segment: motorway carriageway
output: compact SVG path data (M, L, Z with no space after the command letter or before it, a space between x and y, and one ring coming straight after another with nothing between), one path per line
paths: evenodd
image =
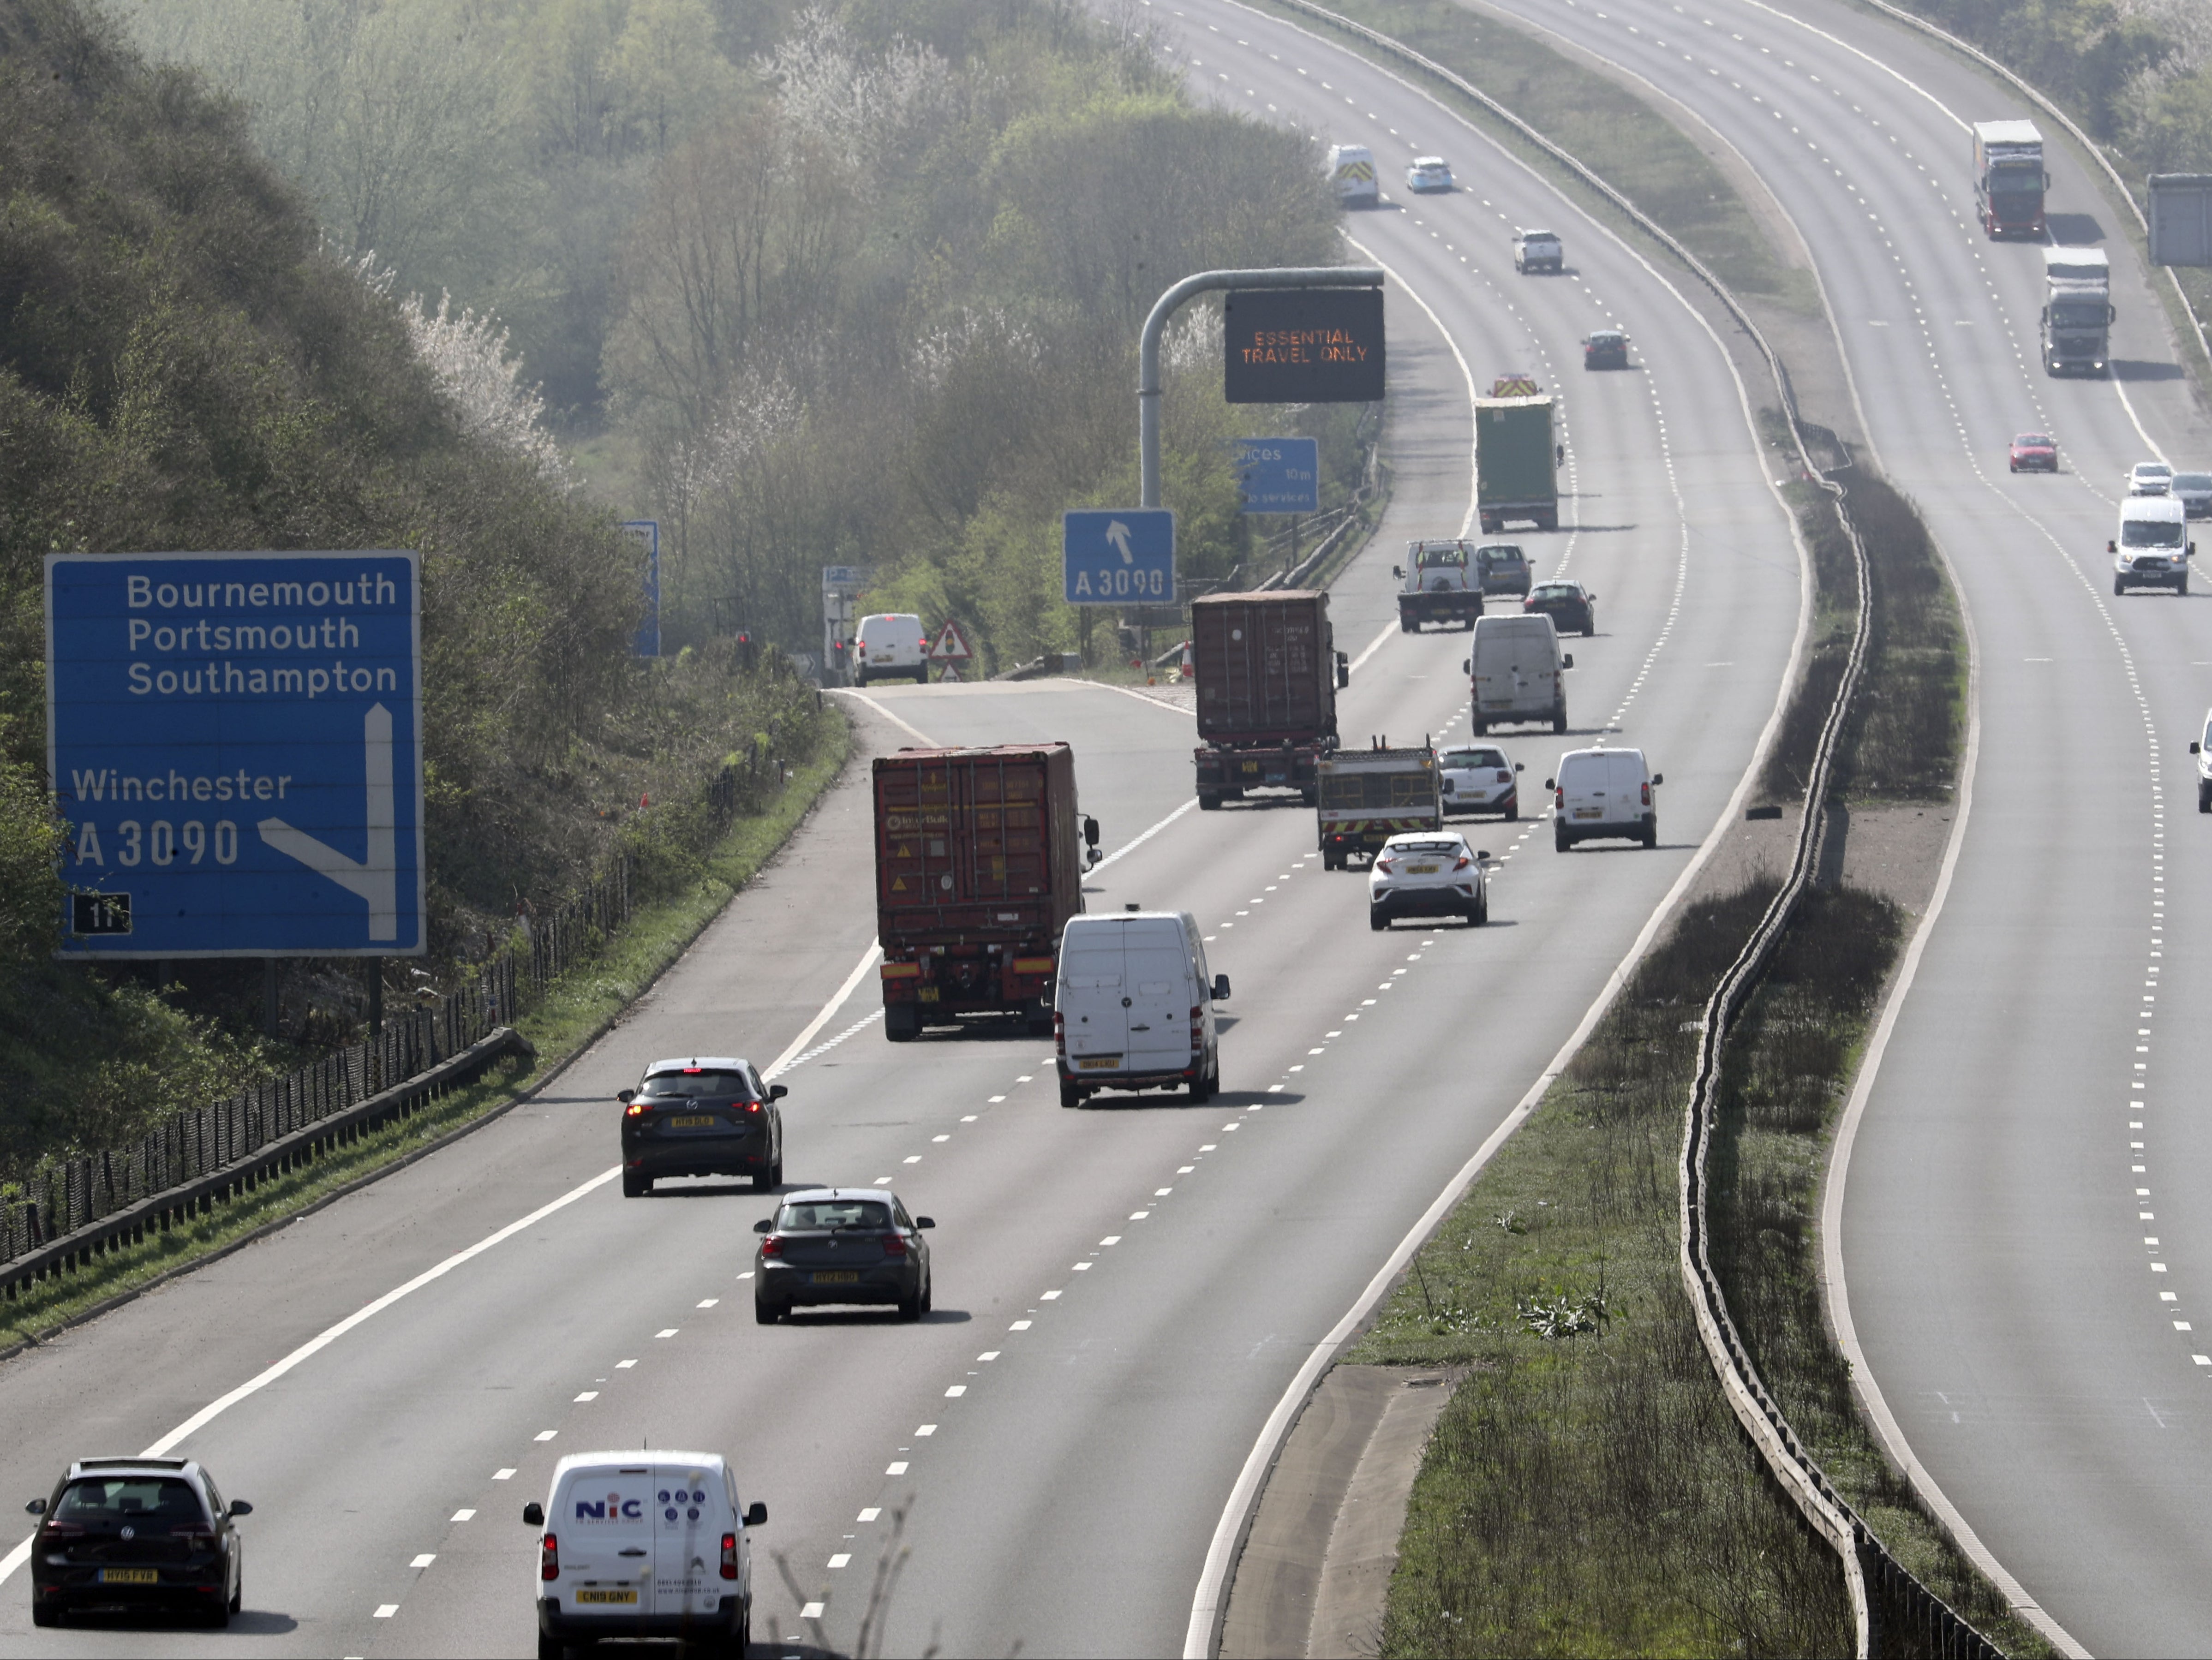
M2200 569L2191 595L2113 594L2106 545L2130 464L2212 465L2212 427L2191 396L2147 272L2070 147L2048 143L2054 239L2106 246L2116 273L2112 380L2051 380L2039 362L2039 249L1987 240L1974 220L1967 122L2027 116L2054 139L2056 125L2011 89L1917 33L1834 1L1503 0L1506 9L1679 99L1747 159L1802 233L1846 354L1864 427L1880 465L1921 507L1958 573L1978 641L1978 761L1952 881L1864 1101L1841 1195L1830 1184L1830 1264L1899 1456L1917 1458L2022 1601L2039 1606L2068 1645L2112 1654L2202 1653L2212 1602L2212 1128L2192 1109L2212 1040L2188 1014L2212 996L2212 892L2189 754L2212 696L2212 570ZM2008 475L2004 447L2021 429L2056 435L2063 475Z
M1400 635L1389 571L1408 537L1455 533L1468 515L1468 381L1528 367L1566 394L1576 529L1530 537L1540 579L1563 568L1599 592L1601 634L1571 640L1571 737L1509 734L1532 819L1468 828L1499 859L1489 927L1368 931L1361 877L1320 871L1310 811L1291 804L1190 812L1189 714L1139 692L1057 682L874 690L854 701L863 757L907 743L1068 740L1112 859L1085 883L1091 905L1191 909L1236 989L1223 1025L1223 1094L1204 1108L1156 1094L1059 1109L1048 1042L980 1030L893 1048L881 1039L872 976L866 766L859 759L793 843L625 1019L537 1099L445 1151L0 1370L4 1491L41 1494L70 1456L172 1445L247 1499L246 1612L227 1638L142 1628L31 1632L20 1570L0 1600L0 1652L512 1654L531 1645L534 1537L519 1519L562 1451L645 1444L725 1450L772 1519L756 1538L757 1633L850 1650L896 1523L911 1555L868 1640L884 1652L1174 1653L1225 1500L1285 1386L1441 1189L1540 1079L1725 813L1772 714L1803 615L1800 561L1723 352L1644 265L1458 122L1421 104L1421 139L1483 182L1462 194L1357 217L1358 246L1391 270L1393 509L1382 534L1334 586L1337 642L1360 662L1342 707L1346 742L1464 734L1466 636ZM756 1327L748 1305L753 1224L770 1206L729 1183L677 1183L648 1201L618 1196L613 1095L657 1056L732 1050L784 1065L790 1183L884 1181L935 1219L936 1312L917 1327L865 1313ZM1665 771L1660 850L1603 843L1558 856L1535 814L1558 752L1604 732ZM1252 24L1281 60L1274 103L1343 139L1375 143L1413 106L1403 87L1304 35ZM1559 225L1576 276L1516 280L1497 214ZM1585 376L1574 343L1594 325L1643 319L1633 372ZM382 1299L389 1300L218 1413L206 1411ZM1295 102L1324 80L1357 107Z

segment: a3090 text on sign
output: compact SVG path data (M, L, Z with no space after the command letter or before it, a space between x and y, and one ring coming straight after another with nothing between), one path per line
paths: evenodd
M69 837L62 866L68 892L58 955L139 957L417 955L425 950L418 556L413 552L57 555L46 558L49 766Z
M1065 602L1073 605L1170 605L1175 603L1175 516L1171 509L1069 510L1063 514Z

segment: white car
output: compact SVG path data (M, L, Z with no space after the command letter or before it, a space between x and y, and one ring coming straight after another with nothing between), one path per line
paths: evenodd
M1484 745L1448 750L1439 756L1443 809L1444 814L1499 813L1507 822L1518 819L1517 776L1522 768L1510 760L1502 750Z
M1473 848L1463 836L1452 830L1406 833L1390 837L1373 860L1370 874L1370 921L1372 930L1385 931L1395 918L1414 915L1460 915L1472 927L1486 923L1488 909L1485 873L1490 854Z
M2212 813L2212 711L2208 711L2203 723L2204 730L2202 740L2191 742L2189 752L2197 758L2197 808L2200 813Z
M1408 190L1416 192L1449 191L1455 187L1450 167L1444 158L1432 155L1416 158L1407 168L1406 180Z
M2167 464L2160 462L2145 462L2134 465L2128 477L2128 493L2132 496L2165 496L2171 492L2174 470Z

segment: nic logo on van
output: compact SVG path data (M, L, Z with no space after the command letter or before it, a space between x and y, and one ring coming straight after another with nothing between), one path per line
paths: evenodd
M619 1493L610 1493L605 1501L593 1501L580 1498L575 1500L575 1514L577 1521L641 1520L643 1517L641 1502L636 1499L624 1499Z

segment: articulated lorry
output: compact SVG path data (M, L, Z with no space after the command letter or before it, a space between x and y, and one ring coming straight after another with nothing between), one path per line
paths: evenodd
M1343 869L1352 857L1372 858L1395 834L1439 830L1443 824L1440 774L1436 751L1429 742L1418 748L1389 746L1387 737L1370 750L1339 750L1322 760L1317 822L1319 847L1325 869Z
M2045 234L2045 198L2050 179L2045 168L2042 137L2031 121L2015 119L1975 123L1972 129L1973 163L1977 204L1985 233L1992 240L2008 235L2039 239Z
M1256 789L1296 789L1310 805L1316 800L1316 763L1338 744L1335 692L1347 679L1343 654L1334 651L1326 591L1279 590L1207 595L1193 601L1191 651L1200 745L1194 751L1196 795L1200 809L1210 811Z
M2046 295L2039 325L2044 367L2050 374L2082 374L2101 375L2107 372L2110 326L2117 313L2111 301L2109 259L2102 248L2049 247L2045 249Z
M1528 522L1547 532L1558 529L1557 450L1553 398L1533 392L1533 382L1503 380L1494 391L1518 384L1531 387L1526 393L1476 398L1477 503L1481 532L1494 536L1509 522Z
M1484 611L1481 572L1474 563L1474 544L1461 539L1416 541L1409 544L1405 565L1393 567L1393 575L1403 583L1398 603L1401 631L1419 632L1426 623L1460 623L1471 629Z
M876 759L873 765L878 926L886 1037L909 1042L931 1024L953 1024L963 1013L1000 1012L1021 1016L1036 1036L1053 1031L1055 954L1065 922L1083 911L1081 874L1097 858L1098 825L1079 812L1072 750L1058 743L988 748L906 749Z

